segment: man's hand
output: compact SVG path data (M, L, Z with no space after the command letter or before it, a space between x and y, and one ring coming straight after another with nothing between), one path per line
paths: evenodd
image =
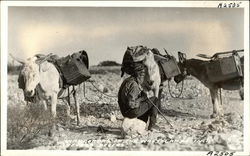
M147 93L143 91L141 91L141 97L147 97Z

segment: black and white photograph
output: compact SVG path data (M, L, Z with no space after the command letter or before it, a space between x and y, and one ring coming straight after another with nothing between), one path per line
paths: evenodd
M88 155L114 155L118 154L125 155L151 154L167 155L242 156L250 155L249 146L249 22L249 1L101 1L2 1L1 6L1 156L16 155Z

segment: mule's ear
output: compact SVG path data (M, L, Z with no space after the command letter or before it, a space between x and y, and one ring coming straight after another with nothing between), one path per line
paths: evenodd
M47 55L43 55L45 56L36 60L36 63L39 65L48 60L53 54L51 53Z
M37 57L37 59L45 57L45 55L43 54L37 54L33 56Z
M15 60L23 65L24 63L25 65L25 61L21 59L14 56L10 53L10 56Z

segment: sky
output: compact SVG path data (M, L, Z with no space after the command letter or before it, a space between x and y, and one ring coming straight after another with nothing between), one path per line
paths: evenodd
M163 47L169 52L176 56L178 51L185 52L188 58L195 58L198 53L211 55L217 52L238 49L244 49L244 9L195 8L143 7L9 7L8 16L8 51L18 57L24 59L28 58L37 53L42 53L44 54L53 53L62 57L84 49L89 55L90 65L95 65L102 61L109 60L115 61L121 63L124 54L128 46L143 45L152 48L157 48L164 54Z

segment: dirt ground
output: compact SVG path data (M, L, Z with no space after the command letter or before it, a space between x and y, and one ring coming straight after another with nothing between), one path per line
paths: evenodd
M165 86L162 101L162 112L168 120L175 128L171 129L161 115L158 115L157 125L162 129L159 131L148 132L145 136L136 135L123 138L121 136L120 129L123 117L120 113L116 97L109 97L101 94L88 82L86 82L86 88L84 94L83 85L77 88L78 100L80 104L81 122L79 126L76 125L75 115L72 112L71 120L64 122L61 119L57 124L57 130L54 137L47 136L46 133L40 132L35 135L33 139L28 142L26 146L13 146L9 140L7 148L12 149L20 148L33 149L63 150L153 150L176 151L206 151L210 150L215 151L243 151L243 102L240 98L238 91L222 91L225 117L220 119L210 119L209 117L212 113L212 105L208 89L203 86L199 81L191 77L185 80L183 93L180 98L172 98L169 93L168 86ZM111 72L106 72L99 74L92 74L92 80L95 80L94 84L101 90L105 90L106 94L113 96L117 94L120 85L122 81L119 74ZM17 75L8 75L8 109L15 108L23 108L26 104L23 99L23 92L18 88L17 79ZM63 101L59 99L57 109L58 119L64 116L66 107ZM171 83L171 88L174 95L179 93L173 89L176 87L174 83ZM8 122L11 122L12 116L8 116ZM12 129L8 127L8 133ZM10 134L8 137L12 137Z

